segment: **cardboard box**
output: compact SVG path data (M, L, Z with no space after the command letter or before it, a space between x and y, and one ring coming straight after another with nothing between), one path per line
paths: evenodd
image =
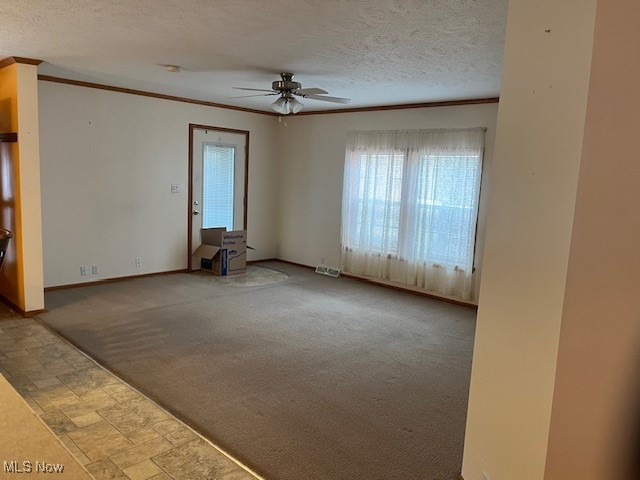
M193 255L201 258L201 270L207 271L219 276L225 276L245 273L246 269L246 230L226 231L226 227L218 228L201 229L201 244Z

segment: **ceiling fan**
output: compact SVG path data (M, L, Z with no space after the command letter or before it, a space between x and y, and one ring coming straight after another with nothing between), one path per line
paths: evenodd
M241 98L263 96L279 95L279 98L271 104L272 108L277 112L281 114L297 113L303 108L303 104L294 97L305 98L343 104L349 103L350 99L344 98L327 96L327 92L319 88L302 88L302 84L293 80L293 73L284 72L280 74L281 80L273 81L271 90L237 87L232 87L239 90L266 92L266 93L255 95L248 95L230 98Z

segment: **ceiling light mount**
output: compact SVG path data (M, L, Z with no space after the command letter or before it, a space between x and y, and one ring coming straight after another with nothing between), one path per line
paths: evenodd
M183 68L177 65L166 64L168 65L164 65L165 70L172 73L177 73L181 71L182 69Z
M280 74L282 79L277 81L272 82L272 89L276 91L289 92L294 90L298 90L302 87L301 83L293 81L293 74L291 73L285 72Z

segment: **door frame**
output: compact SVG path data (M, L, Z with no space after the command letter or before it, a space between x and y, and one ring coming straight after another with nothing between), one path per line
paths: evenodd
M196 124L189 123L189 130L188 161L188 195L187 216L188 220L187 231L187 245L188 271L192 270L192 231L193 217L192 213L193 209L193 144L194 130L218 131L218 132L239 134L245 136L245 162L244 185L244 203L243 214L244 216L243 227L246 231L248 222L248 198L249 156L249 138L250 132L246 130L233 129L215 126Z

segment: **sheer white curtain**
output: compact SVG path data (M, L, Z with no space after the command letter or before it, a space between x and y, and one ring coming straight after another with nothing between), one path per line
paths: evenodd
M468 300L471 296L473 261L485 128L462 130L434 130L370 132L349 132L345 163L342 230L342 268L348 272L382 278L419 287Z

